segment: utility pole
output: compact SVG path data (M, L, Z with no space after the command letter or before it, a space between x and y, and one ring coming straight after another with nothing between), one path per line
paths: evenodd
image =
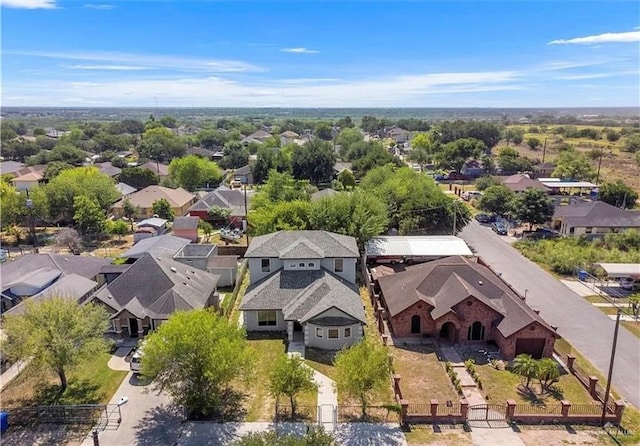
M602 148L601 147L599 161L598 165L596 181L596 185L600 184L599 183L600 172L602 160L604 153L604 149Z
M609 368L606 388L605 393L601 418L601 425L604 426L607 409L612 378L618 335L622 309L618 307L617 314L611 353Z
M456 226L457 220L456 222L457 216L457 199L454 199L453 206L454 213L453 218L453 233L452 235L456 236Z
M34 245L34 249L35 253L39 253L38 246L38 242L36 230L33 215L33 203L32 199L30 199L29 195L29 191L30 190L26 189L26 193L27 197L26 202L26 207L28 208L29 216L30 231L32 235Z
M542 163L543 165L545 160L546 150L547 138L545 136L543 147Z

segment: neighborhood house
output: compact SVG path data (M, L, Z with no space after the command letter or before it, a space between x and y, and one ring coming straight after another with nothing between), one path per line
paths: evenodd
M391 329L396 337L431 337L441 341L459 344L483 342L495 342L507 360L523 353L529 354L535 358L551 357L557 333L551 327L496 275L488 268L472 259L459 256L453 256L409 267L396 272L389 267L386 275L377 278L377 286L382 295L382 301L387 310Z
M249 260L250 284L240 306L243 316L243 324L248 331L286 331L288 340L303 339L305 346L336 350L355 343L363 337L363 326L366 322L364 310L356 283L356 264L359 254L355 238L324 231L281 231L254 238L244 256Z

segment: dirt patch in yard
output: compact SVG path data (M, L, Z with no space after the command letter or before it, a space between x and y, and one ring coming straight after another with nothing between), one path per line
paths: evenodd
M409 446L464 446L472 444L470 433L464 431L463 427L459 425L454 426L436 425L409 425L404 433Z
M555 429L551 428L538 428L534 427L520 426L521 432L518 434L521 440L528 446L536 446L544 444L546 446L586 445L604 445L613 444L608 435L601 430L593 429L585 429L575 428L571 426L559 426Z

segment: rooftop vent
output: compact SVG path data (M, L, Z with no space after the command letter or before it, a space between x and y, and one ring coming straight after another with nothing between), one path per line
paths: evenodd
M171 267L170 269L172 272L177 273L177 269L175 267Z
M481 280L479 280L478 283L479 285L483 285L483 281Z

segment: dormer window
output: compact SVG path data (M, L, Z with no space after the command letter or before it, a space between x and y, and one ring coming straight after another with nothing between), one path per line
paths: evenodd
M334 259L334 272L343 272L344 270L343 259L339 258L335 258L337 259Z
M270 259L266 258L267 259L261 259L261 271L264 272L270 272Z
M313 262L309 262L307 265L308 268L315 268L315 263Z

